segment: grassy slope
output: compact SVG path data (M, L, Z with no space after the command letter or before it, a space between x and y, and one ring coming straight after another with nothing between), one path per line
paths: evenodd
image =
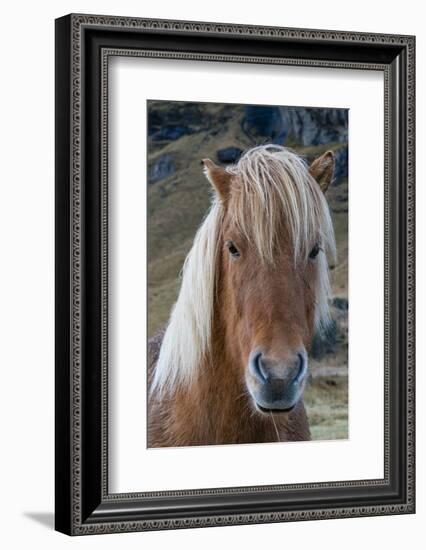
M149 186L148 195L148 334L152 335L167 322L171 308L178 294L180 283L179 275L186 255L190 249L195 232L209 208L211 192L210 185L202 173L201 159L208 157L217 162L216 150L229 146L235 146L245 149L255 145L242 131L239 122L243 114L242 107L234 107L232 115L224 122L223 107L214 104L204 107L211 120L208 128L219 128L214 132L207 130L184 136L173 142L149 142L149 165L164 153L172 154L176 167L176 172L169 177ZM329 354L321 361L311 361L312 377L306 391L306 403L311 424L313 439L347 438L347 324L343 323L336 355ZM347 198L348 186L346 180L329 190L328 197L332 212L338 249L338 261L333 273L333 291L336 296L347 297ZM340 144L328 144L324 146L301 148L292 143L293 148L303 154L319 154L329 148L337 148ZM319 376L315 375L326 366L331 374Z

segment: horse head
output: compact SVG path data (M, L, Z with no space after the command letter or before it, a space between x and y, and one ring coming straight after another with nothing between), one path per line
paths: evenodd
M317 159L309 167L296 155L283 147L263 146L248 151L236 165L225 169L216 165L209 159L204 160L204 170L215 191L221 210L221 222L217 237L216 308L221 319L223 346L248 394L254 410L261 414L273 412L285 413L293 409L302 397L308 373L308 354L315 331L328 322L328 297L330 292L327 253L333 254L335 246L333 228L324 194L332 179L334 166L334 155L330 150Z

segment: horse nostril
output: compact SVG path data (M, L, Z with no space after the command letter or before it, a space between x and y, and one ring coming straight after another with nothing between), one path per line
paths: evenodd
M301 353L298 353L298 364L297 373L294 379L295 382L299 382L304 376L306 372L307 363L305 355Z
M252 359L252 363L251 361L252 366L255 376L263 382L267 380L268 376L264 369L262 362L262 354L263 353L259 352Z
M258 368L264 381L268 381L270 378L270 374L266 367L265 368L265 364L262 359L262 354L260 354L257 360L258 364Z

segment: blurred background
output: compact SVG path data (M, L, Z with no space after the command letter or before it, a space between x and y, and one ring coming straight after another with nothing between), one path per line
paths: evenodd
M273 143L292 148L309 162L330 148L337 158L334 179L326 195L332 215L336 237L338 255L336 265L331 266L333 297L331 308L333 321L326 335L315 335L310 359L310 375L305 394L305 399L313 440L346 439L348 435L348 110L342 109L157 101L148 101L148 290L148 337L152 336L166 324L180 287L180 274L184 260L192 244L193 238L209 207L211 199L211 188L202 171L201 158L209 158L221 166L236 162L245 150L259 144Z

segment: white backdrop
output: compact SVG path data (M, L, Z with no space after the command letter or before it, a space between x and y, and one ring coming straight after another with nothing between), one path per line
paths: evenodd
M144 3L127 0L86 0L84 4L63 0L52 2L31 2L7 3L3 8L2 48L1 127L1 169L0 232L3 261L0 275L1 363L0 407L1 429L1 544L8 549L32 547L57 550L65 547L116 548L151 548L214 549L238 544L242 548L258 549L270 544L301 548L357 549L366 542L391 550L408 546L423 534L426 517L425 495L426 407L421 397L426 387L426 377L423 365L425 358L425 241L426 224L424 220L426 171L420 155L417 174L418 236L418 372L417 376L418 404L418 514L413 516L354 519L153 533L101 536L71 539L52 531L53 491L53 249L53 161L54 121L53 19L71 11L112 14L366 31L417 34L418 124L417 142L419 154L426 150L425 104L422 100L426 94L426 34L421 3L414 0L377 2L362 0L355 2L305 0L304 5L277 1L268 4L223 0L207 3L187 0Z
M109 258L109 324L110 422L109 427L110 491L115 492L146 491L381 478L383 474L383 109L383 74L375 71L346 71L327 69L161 60L125 57L110 61L109 115L110 235ZM349 439L344 441L326 441L249 445L234 445L169 449L146 449L146 173L146 98L157 99L252 103L349 108ZM268 468L253 469L253 464L269 464ZM206 180L206 194L211 189Z

